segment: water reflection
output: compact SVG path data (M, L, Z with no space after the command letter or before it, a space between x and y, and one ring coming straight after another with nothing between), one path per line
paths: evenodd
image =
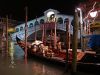
M15 68L16 66L15 62L14 61L14 57L11 57L10 62L9 68Z
M63 74L63 70L59 69L60 68L51 67L48 65L46 65L42 63L34 63L33 62L32 67L33 72L37 74L38 75L62 75Z
M22 60L16 59L18 60L15 59L14 61L16 64L14 68L12 67L8 67L10 66L8 65L12 63L10 62L10 63L8 62L12 60L9 59L11 58L7 57L6 57L2 59L0 54L0 75L71 75L68 73L64 73L64 68L60 67L56 67L52 65L45 63L34 60L28 60L28 63L26 64L25 65L24 60ZM80 75L93 75L93 74L79 73L81 74L77 74Z
M11 41L9 44L10 44L9 49L10 61L9 69L10 68L15 68L15 64L16 65L14 61L14 42Z
M56 67L51 66L50 64L46 64L41 61L38 61L34 60L34 58L31 60L27 60L27 62L26 64L26 59L23 58L24 54L23 52L18 45L13 43L14 42L10 42L9 55L10 53L10 63L9 68L16 69L16 70L18 73L16 74L19 74L19 70L18 69L20 68L21 73L20 71L21 74L30 75L63 75L64 71L64 69L63 69Z
M34 59L34 57L31 58L33 59L29 59L27 60L27 64L25 63L25 59L24 59L22 54L21 56L22 52L21 54L22 51L18 48L18 46L19 45L13 46L14 45L12 42L11 46L12 45L12 48L10 48L9 56L5 57L2 57L0 53L0 74L3 75L71 75L68 73L64 73L64 67L63 67L59 65L55 66L57 65L52 65L52 63L50 63L44 62L40 60ZM87 75L91 75L93 74L88 74L84 73L83 75ZM15 52L18 53L19 54L15 54ZM82 74L83 73L79 74L80 75L82 75ZM17 46L17 48L15 47ZM16 51L17 49L17 52Z

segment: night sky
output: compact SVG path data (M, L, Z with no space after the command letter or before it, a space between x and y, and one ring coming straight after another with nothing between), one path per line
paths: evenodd
M75 6L76 6L78 5L80 0L0 0L0 16L2 17L6 17L7 14L9 17L9 18L14 19L20 21L24 21L25 19L25 6L29 7L28 8L28 20L33 19L37 16L38 17L42 16L43 15L45 14L43 12L50 8L53 9L57 10L61 13L63 14L67 14L72 15L74 11Z

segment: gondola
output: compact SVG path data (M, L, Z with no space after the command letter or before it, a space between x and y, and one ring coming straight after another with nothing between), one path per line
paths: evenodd
M32 56L33 55L43 58L51 60L53 60L64 63L66 62L66 51L61 50L63 51L61 51L48 49L48 47L44 46L42 42L38 44L29 44L28 42L27 47L27 52L28 56ZM96 64L100 63L100 60L98 60L99 58L100 57L96 55L96 52L92 51L86 51L82 52L81 50L77 50L77 63L84 63L82 64L90 63L94 64L98 63ZM16 40L19 46L24 50L25 50L25 42L20 39L16 36ZM72 50L69 50L68 53L69 59L68 57L68 62L72 62Z
M66 64L66 52L64 51L53 50L49 49L48 52L45 48L43 51L43 47L41 50L41 46L44 44L41 42L37 44L29 44L28 42L27 47L27 57L32 58L34 58L45 61L48 63L56 63L56 65L59 64L65 66ZM92 51L85 51L83 52L79 50L77 50L77 65L78 69L77 67L78 70L87 71L94 72L98 72L100 68L100 55L96 55L96 52ZM16 36L16 40L18 45L25 51L25 42L20 39ZM69 58L67 60L67 64L71 65L72 63L72 50L69 50L68 53ZM90 68L92 69L87 69Z

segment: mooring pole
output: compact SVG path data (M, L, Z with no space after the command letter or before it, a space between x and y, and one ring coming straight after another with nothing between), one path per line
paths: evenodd
M56 31L57 27L55 26L57 26L56 19L55 17L55 24L54 35L54 49L57 49L56 45L57 41L57 32Z
M78 18L78 14L76 9L75 8L74 20L73 33L73 40L71 41L73 41L72 54L73 58L72 63L72 73L75 74L77 70L77 62L76 64L77 58L77 48L78 36L78 28L79 24L78 21L79 23Z
M6 17L6 52L8 55L8 14Z
M36 28L37 30L37 24L35 24L35 42L37 39L37 33ZM37 21L37 15L36 17L36 23Z
M25 7L25 63L27 63L27 17L28 19L27 14L27 7Z
M67 17L66 28L66 65L65 68L67 72L68 70L68 62L69 58L68 54L69 44L69 19Z

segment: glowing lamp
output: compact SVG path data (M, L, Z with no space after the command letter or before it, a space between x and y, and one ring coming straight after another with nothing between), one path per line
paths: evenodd
M49 17L53 14L56 14L52 11L51 11L47 13L47 17Z
M93 11L95 12L91 12L90 15L92 18L96 17L97 13L97 11Z

